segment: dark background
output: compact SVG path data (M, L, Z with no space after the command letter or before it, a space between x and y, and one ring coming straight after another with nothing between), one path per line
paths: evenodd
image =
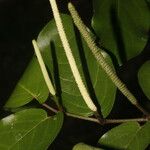
M6 115L3 110L2 107L5 103L10 95L14 87L21 76L23 72L27 66L33 54L33 50L31 42L32 39L37 37L37 36L40 31L52 17L52 13L50 9L49 2L48 0L0 0L0 116L2 117ZM71 150L72 146L79 142L84 142L88 144L95 145L102 134L103 134L109 129L113 127L112 125L108 125L104 127L97 124L68 117L67 116L62 130L55 141L50 148L52 150ZM138 70L143 63L150 58L150 42L148 42L144 50L140 55L135 58L131 60L123 66L116 69L118 70L118 74L123 81L127 84L129 88L135 95L138 99L142 100L141 103L149 112L150 108L150 103L144 95L141 89L138 84L137 79L137 74ZM118 98L115 105L111 115L108 117L118 118L139 117L142 115L138 110L125 100L125 98L118 92ZM91 0L71 0L76 6L79 12L85 23L85 24L89 26L92 15L92 4ZM61 0L59 3L59 7L61 11L66 13L66 7L67 1Z

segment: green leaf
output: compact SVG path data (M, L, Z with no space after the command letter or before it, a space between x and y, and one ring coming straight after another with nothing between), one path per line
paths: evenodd
M0 122L0 149L3 150L46 150L48 147L53 141L59 132L63 122L63 114L59 113L53 117L48 117L45 111L41 109L27 109L11 115L7 117L2 119Z
M146 148L150 143L150 122L145 123L141 128L137 122L129 122L120 125L112 129L106 133L100 138L99 143L100 144L110 148L120 149L129 150L145 150Z
M150 99L150 60L146 62L145 62L140 69L138 73L138 77L139 83L142 89L146 96Z
M134 149L139 150L145 150L146 148L150 143L150 122L147 122L145 125L140 128L139 129L136 134L134 140L133 139L129 146L129 149L132 150Z
M78 143L80 144L76 144L73 148L73 150L102 150L104 149L94 147L92 146L87 145L83 143Z
M150 26L150 13L149 9L145 0L131 0L127 1L121 0L93 0L93 4L94 14L92 22L92 25L97 35L99 36L101 45L104 47L117 58L117 59L120 65L121 64L130 59L136 56L142 51L145 46L148 39L148 34Z
M29 64L23 75L20 80L17 84L13 92L5 105L6 108L14 108L22 106L28 103L34 99L38 100L41 103L45 102L48 96L48 89L46 85L41 71L39 65L35 56L34 56L32 60Z
M69 65L63 48L60 40L54 20L52 20L46 25L39 35L37 41L41 51L43 52L43 56L46 64L50 71L53 81L57 90L58 95L61 97L61 101L67 112L85 116L89 116L94 113L88 108L83 99L80 93L73 76ZM92 99L98 99L98 103L100 104L102 111L103 117L107 117L111 110L113 106L115 98L116 88L101 68L100 68L98 63L84 41L80 36L77 32L74 32L74 28L71 17L67 15L62 15L63 24L70 44L79 70L81 75L84 82L88 88L91 95L92 95ZM103 52L105 59L113 66L110 57L104 52Z

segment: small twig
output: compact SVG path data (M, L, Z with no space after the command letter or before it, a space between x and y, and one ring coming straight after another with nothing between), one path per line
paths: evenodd
M44 103L41 105L55 113L58 113L58 110L55 109Z
M125 96L126 96L128 100L140 110L143 114L148 115L148 114L139 104L137 100L134 96L128 89L124 83L120 80L115 72L105 59L102 53L102 51L96 44L94 40L88 31L86 26L84 24L75 8L70 2L68 5L68 8L70 12L74 22L78 29L82 35L88 46L91 50L91 51L95 57L101 67L106 73L108 76L112 81L124 95Z
M119 123L132 122L136 122L134 121L139 122L145 122L150 120L147 118L135 118L133 119L106 119L104 123L105 124L115 124Z
M100 124L99 120L95 118L85 117L72 114L68 113L65 113L66 115L71 117L80 119L89 121L93 122L98 123Z
M97 123L101 125L110 124L115 124L129 122L135 122L133 121L141 122L145 122L150 120L147 118L141 118L127 119L103 119L103 121L98 121L100 120L96 118L86 117L80 116L73 114L65 112L66 115L72 117L80 119L89 121ZM55 113L58 113L59 111L44 103L45 104L42 104L44 107L51 111Z

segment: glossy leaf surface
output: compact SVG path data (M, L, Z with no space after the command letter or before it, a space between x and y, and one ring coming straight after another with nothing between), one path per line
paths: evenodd
M99 144L106 146L106 147L118 149L131 150L135 149L138 150L145 150L146 148L150 143L150 122L145 123L144 125L140 127L140 125L136 122L129 122L120 125L110 130L101 137L99 141Z
M76 144L73 148L73 150L104 150L100 148L98 148L91 146L88 145L83 143L78 143L80 144Z
M29 64L23 75L17 84L13 92L5 105L5 107L9 108L13 108L22 106L28 103L34 99L38 100L41 103L45 102L48 96L48 89L46 85L41 71L39 65L35 56L34 56L32 60Z
M11 115L7 117L2 119L0 122L0 149L3 150L47 150L48 147L53 141L59 132L63 122L63 114L59 113L53 117L48 117L45 111L41 109L27 109Z
M93 4L94 14L92 22L92 25L96 33L100 39L100 44L104 47L117 58L118 62L121 64L137 55L142 51L146 44L148 39L148 34L150 26L150 13L149 9L145 0L131 0L127 1L123 0L93 0Z
M138 73L138 77L139 83L142 89L145 94L149 99L150 101L150 60L146 62L145 62L140 69Z
M94 113L88 108L83 99L76 84L69 65L63 48L58 34L54 20L51 20L40 33L37 41L40 48L43 53L43 56L47 66L49 69L57 90L58 94L61 98L62 103L68 112L81 115L88 116ZM100 67L89 49L86 45L77 31L75 32L71 17L66 15L62 15L62 18L64 25L65 30L75 58L78 68L87 87L93 100L97 100L100 105L101 105L102 113L104 117L108 116L113 106L115 98L116 88ZM109 56L103 51L104 58L113 66Z

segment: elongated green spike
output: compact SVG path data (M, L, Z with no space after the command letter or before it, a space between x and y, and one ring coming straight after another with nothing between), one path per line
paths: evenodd
M68 8L70 12L74 22L78 29L82 35L88 46L91 50L93 54L103 70L105 71L108 76L112 81L118 88L127 98L128 100L145 114L147 114L144 109L140 106L139 106L138 102L134 96L127 88L125 84L121 81L113 70L111 66L107 63L101 52L102 50L96 45L94 40L88 31L86 26L84 24L75 8L70 2L68 5Z
M69 64L71 68L71 70L73 74L74 78L76 82L80 92L85 102L90 109L95 112L97 111L97 109L89 95L85 86L83 82L80 74L78 69L71 49L67 38L64 29L60 15L57 5L55 0L49 0L52 8L53 13L57 28L60 38L66 54Z
M32 43L34 47L35 53L37 57L39 63L43 76L48 88L50 93L54 96L56 95L56 92L49 77L48 73L45 66L43 59L38 46L36 41L34 40L32 40Z

